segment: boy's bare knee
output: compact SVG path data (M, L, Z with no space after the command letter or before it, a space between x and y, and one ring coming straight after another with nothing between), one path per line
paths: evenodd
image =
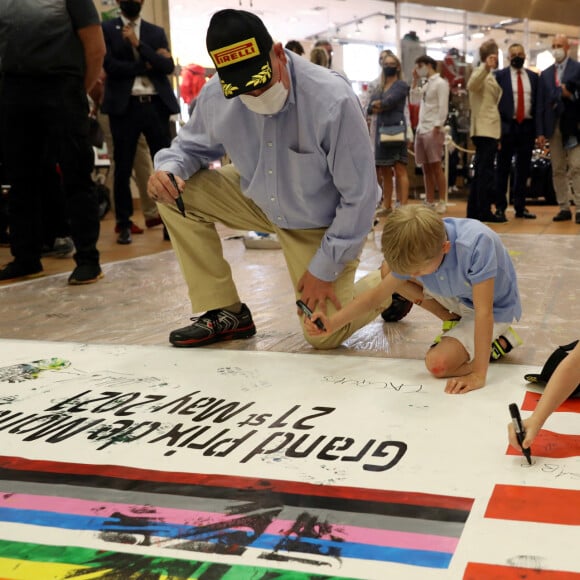
M425 358L425 364L428 371L434 376L438 378L442 378L448 376L449 369L448 366L448 362L446 358L433 347L427 354Z

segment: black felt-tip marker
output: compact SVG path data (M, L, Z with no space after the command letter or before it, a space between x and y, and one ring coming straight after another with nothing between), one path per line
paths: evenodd
M531 452L530 448L524 448L522 444L525 438L525 432L517 404L513 403L509 405L509 409L518 442L527 461L530 466L532 463L531 456Z
M176 200L176 204L181 213L183 217L186 217L185 209L181 193L174 175L170 172L166 172L168 176L174 187L178 193Z
M313 314L311 309L301 300L297 300L296 303L297 305L310 320ZM327 331L321 319L317 319L313 322L321 331Z

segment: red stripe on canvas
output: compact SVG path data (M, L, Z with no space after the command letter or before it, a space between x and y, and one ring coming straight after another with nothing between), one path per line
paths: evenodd
M563 434L547 430L540 430L533 443L531 451L533 456L552 458L567 458L580 456L580 436L574 435ZM515 449L509 445L506 452L507 455L521 455L521 451Z
M488 518L566 525L580 525L580 490L562 489L527 486L518 486L497 484L494 488L484 516Z
M81 464L40 460L30 460L18 457L0 456L0 467L8 470L96 476L153 482L160 482L211 487L224 487L244 490L265 491L344 499L364 500L370 502L398 503L408 505L425 506L470 511L473 503L473 499L424 493L335 486L318 485L300 482L236 476L159 471L112 465Z
M541 396L541 394L530 391L526 391L523 404L521 406L521 410L533 412ZM563 412L580 413L580 398L574 398L572 399L568 399L557 408L556 412Z
M533 580L537 578L539 580L580 580L580 573L542 569L536 569L480 563L475 563L469 562L467 566L462 580L520 580L524 579L529 580Z

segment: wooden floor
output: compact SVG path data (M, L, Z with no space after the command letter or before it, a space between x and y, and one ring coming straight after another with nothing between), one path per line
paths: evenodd
M101 230L98 247L101 254L101 264L105 264L153 254L171 249L171 243L163 240L161 225L147 230L143 235L133 235L133 243L129 245L120 245L116 243L114 216L109 212L101 223ZM488 224L496 231L501 234L525 234L538 235L551 234L576 235L580 233L580 225L575 224L574 220L566 222L553 222L552 218L558 211L558 206L534 205L529 205L528 209L537 215L537 220L516 219L511 208L507 212L508 222L501 224ZM75 267L72 259L44 258L43 263L44 270L46 275L69 272ZM445 215L453 217L466 217L466 204L464 196L449 199L449 204ZM11 260L9 249L0 247L0 264L4 264ZM138 209L139 201L135 200L136 210L134 219L137 224L144 228L144 220Z
M72 259L45 258L43 264L46 276L35 280L0 284L0 337L10 339L84 342L88 343L166 345L169 331L188 324L192 314L186 287L170 243L164 240L160 226L133 236L133 244L126 246L117 245L113 217L109 213L102 222L99 246L105 277L96 284L77 287L68 286L65 280L75 265ZM538 215L536 220L517 219L508 211L508 223L491 225L502 237L515 263L524 315L516 327L525 344L509 355L507 363L541 365L557 344L565 344L578 337L580 325L580 302L577 298L580 285L580 226L573 221L556 223L551 220L558 210L557 206L529 205L528 209ZM317 354L304 340L294 307L294 295L280 250L247 250L239 238L243 233L220 228L225 257L230 262L240 295L251 309L258 331L253 339L215 344L207 347L228 350L263 350ZM440 330L439 322L419 308L413 308L410 314L400 323L384 324L380 318L359 331L332 355L410 358L420 359ZM359 268L361 275L379 267L382 257L380 253L380 223L364 247ZM446 216L465 217L466 200L450 198ZM10 261L9 248L0 248L0 264ZM133 220L143 227L145 221L137 210Z

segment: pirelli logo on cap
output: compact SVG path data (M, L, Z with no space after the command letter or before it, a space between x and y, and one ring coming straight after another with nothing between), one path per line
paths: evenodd
M255 38L251 38L219 49L211 51L210 54L217 68L221 68L238 62L256 57L260 54Z

